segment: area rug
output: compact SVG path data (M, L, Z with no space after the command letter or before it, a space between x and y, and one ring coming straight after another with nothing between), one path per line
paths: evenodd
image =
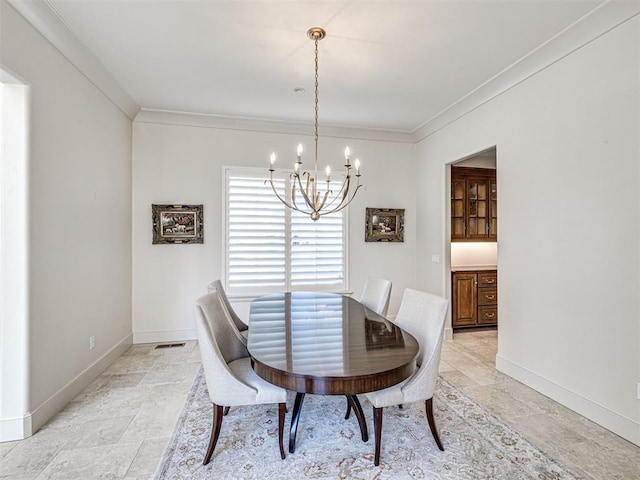
M382 480L387 479L494 479L498 480L543 479L575 479L579 478L536 448L515 431L442 378L438 382L434 403L434 413L445 452L439 451L431 435L422 402L400 408L390 407L384 410L380 466L376 467L373 462L374 439L371 405L360 395L369 430L369 442L362 442L358 425L354 415L345 421L346 399L341 397L306 395L299 424L295 454L288 453L285 460L280 459L277 440L277 407L270 405L233 408L224 419L218 443L211 462L203 467L202 462L208 443L212 419L212 407L203 373L199 370L180 418L155 475L155 479L292 479ZM287 449L290 414L285 425L285 449ZM287 405L291 413L294 398L292 393Z

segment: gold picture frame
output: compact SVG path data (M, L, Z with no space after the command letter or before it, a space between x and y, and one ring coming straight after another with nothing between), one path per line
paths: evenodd
M365 242L404 242L404 209L374 208L366 208L366 219Z
M153 237L152 244L183 244L190 243L203 244L203 205L159 204L152 204Z

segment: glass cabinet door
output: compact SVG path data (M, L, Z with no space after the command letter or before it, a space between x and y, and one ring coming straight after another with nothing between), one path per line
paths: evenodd
M497 238L497 182L493 179L490 183L490 213L489 236L490 238L495 239Z
M465 239L465 182L464 178L452 178L451 187L451 239Z
M467 238L487 238L489 234L489 183L486 178L473 178L471 177L467 179L467 213L468 217L467 232Z
M451 166L451 209L450 213L451 229L451 241L465 241L478 242L497 241L497 185L495 169L491 169L467 167L455 167Z

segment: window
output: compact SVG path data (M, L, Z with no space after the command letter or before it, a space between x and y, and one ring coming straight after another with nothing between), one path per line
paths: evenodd
M346 290L345 252L346 248L346 214L344 210L321 218L315 223L308 216L288 209L276 198L269 183L264 182L267 177L264 169L225 169L225 198L226 224L225 235L226 287L230 295L258 295L267 293L297 290L332 291L338 292ZM290 198L291 192L290 178L285 175L277 178L274 174L274 183L282 198ZM332 188L339 189L340 183L332 184Z

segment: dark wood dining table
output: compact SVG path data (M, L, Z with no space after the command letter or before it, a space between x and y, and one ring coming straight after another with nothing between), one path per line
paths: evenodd
M414 337L350 297L337 294L312 292L293 292L257 297L250 305L248 347L254 371L265 380L288 390L297 392L293 410L290 430L289 451L294 453L298 422L305 394L345 395L358 420L363 441L368 441L366 422L357 394L379 390L400 383L413 373L419 346Z

